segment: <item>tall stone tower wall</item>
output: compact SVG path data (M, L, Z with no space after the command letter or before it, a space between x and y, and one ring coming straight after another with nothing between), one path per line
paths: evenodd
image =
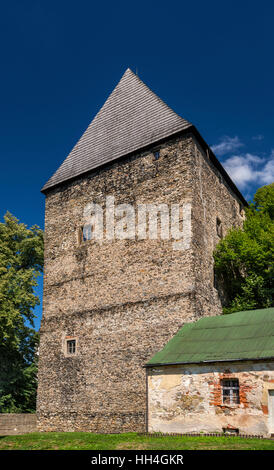
M202 148L196 138L194 138L192 159L193 173L192 225L192 247L194 255L194 262L193 267L195 274L196 308L199 309L202 315L214 315L220 313L220 298L214 286L214 266L213 251L220 239L224 237L230 228L242 226L244 218L244 213L243 204L236 196L223 177L210 160L208 152Z
M233 225L241 224L240 204L191 133L168 139L157 147L161 157L156 160L153 152L155 147L109 165L49 191L46 200L45 231L45 266L43 316L41 331L37 412L39 429L45 431L64 431L77 430L101 432L145 430L146 397L144 364L156 351L160 350L185 322L193 321L203 315L215 315L221 312L220 302L214 286L212 251L219 237L216 231L216 217L220 221L224 232ZM116 204L130 204L135 207L139 204L191 204L191 243L187 250L173 250L172 240L146 239L81 241L80 233L84 222L83 215L85 207L91 202L104 206L107 196L114 196ZM71 338L76 339L76 354L68 355L66 351L66 341Z

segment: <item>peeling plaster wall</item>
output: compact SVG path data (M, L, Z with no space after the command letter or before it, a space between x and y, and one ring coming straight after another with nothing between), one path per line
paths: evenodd
M239 429L243 433L267 435L274 432L271 428L268 407L269 390L274 390L274 362L262 362L258 363L244 362L246 363L199 365L166 366L148 369L148 428L150 432L156 431L165 432L222 432L224 427L231 427ZM225 378L235 378L239 380L240 390L240 404L222 404L221 380Z

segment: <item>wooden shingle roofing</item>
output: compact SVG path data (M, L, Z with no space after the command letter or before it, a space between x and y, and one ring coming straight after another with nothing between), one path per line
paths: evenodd
M49 190L109 163L182 132L190 132L195 136L207 153L212 163L219 171L228 185L238 197L243 204L247 206L245 199L193 124L179 116L165 103L136 75L128 68L100 110L69 154L62 164L44 186L41 191L45 194Z
M171 109L134 74L131 70L127 69L122 78L68 156L62 164L47 182L42 189L42 192L59 184L126 155L139 149L145 147L191 126L189 122L182 118Z

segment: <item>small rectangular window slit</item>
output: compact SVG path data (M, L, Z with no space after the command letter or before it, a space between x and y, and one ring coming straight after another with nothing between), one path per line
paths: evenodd
M92 225L89 224L85 224L82 228L82 241L84 241L84 242L92 239Z
M76 341L75 339L73 340L67 340L67 354L71 355L76 353Z
M219 238L223 238L223 231L222 222L218 216L216 219L216 228L217 234Z

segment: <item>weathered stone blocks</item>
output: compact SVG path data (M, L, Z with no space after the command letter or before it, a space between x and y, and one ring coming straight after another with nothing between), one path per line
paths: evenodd
M104 431L145 430L146 400L144 363L157 351L163 347L185 322L193 321L203 315L215 315L221 313L221 303L214 285L212 252L219 238L216 232L216 216L220 217L224 232L233 225L240 225L242 221L240 213L241 203L223 180L193 136L187 134L168 139L156 148L160 150L160 158L156 161L151 148L48 191L46 198L45 231L45 265L43 314L39 355L39 380L37 410L39 430L74 430ZM81 242L79 238L84 209L90 201L103 206L108 195L114 196L118 204L126 203L135 206L140 203L191 204L191 243L189 249L182 251L173 249L171 240L109 240ZM74 357L65 355L65 337L77 338L77 351Z

